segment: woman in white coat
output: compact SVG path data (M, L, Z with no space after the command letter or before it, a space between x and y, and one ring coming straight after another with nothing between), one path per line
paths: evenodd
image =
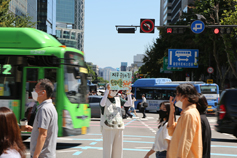
M129 91L127 91L127 93L128 101L124 100L119 97L115 97L118 92L117 90L110 90L110 88L109 83L102 99L100 103L101 109L101 118L100 122L102 134L103 136L103 158L123 158L123 135L124 123L122 117L121 106L129 107L132 105L131 92L131 86Z

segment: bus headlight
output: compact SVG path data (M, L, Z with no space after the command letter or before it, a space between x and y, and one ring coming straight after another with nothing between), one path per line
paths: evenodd
M65 110L63 110L63 126L64 128L73 129L73 124L72 119L70 115L69 111Z

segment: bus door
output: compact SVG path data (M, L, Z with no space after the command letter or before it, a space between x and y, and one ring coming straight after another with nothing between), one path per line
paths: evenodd
M31 92L34 91L35 85L36 85L38 80L41 79L46 78L50 80L54 85L54 94L52 98L54 105L56 101L55 99L56 93L57 79L56 81L57 75L57 68L55 67L25 67L23 71L22 92L22 118L27 118L28 122L29 125L33 125L34 117L36 113L37 108L36 108L38 103L37 102L33 100Z

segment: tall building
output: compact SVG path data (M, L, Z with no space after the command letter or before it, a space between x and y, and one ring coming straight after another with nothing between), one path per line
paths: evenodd
M126 71L127 69L127 62L121 62L121 66L120 71Z
M104 68L100 68L99 71L100 77L101 77L105 80L109 81L110 79L110 72L112 71L116 71L116 69L111 67L106 67Z
M57 0L57 16L56 20L57 22L56 31L56 35L61 43L62 43L67 46L72 46L82 51L84 51L84 0Z
M55 35L56 31L56 0L37 0L37 19L38 23L37 25L37 29L47 32L49 34Z
M99 76L99 68L96 64L95 66L92 62L86 62L88 66L90 66L93 71Z
M9 4L9 10L16 15L21 16L23 16L27 14L27 0L11 0Z
M27 3L27 9L28 17L29 15L32 19L30 20L33 22L37 22L37 4L37 0L28 0ZM36 23L34 27L37 28L37 23Z
M171 16L172 6L171 8L172 2L174 0L160 0L160 26L167 25L171 23Z
M188 12L188 6L191 2L192 4L194 0L160 0L160 26L171 24L172 24L176 23L179 19L179 18L183 11L184 12Z

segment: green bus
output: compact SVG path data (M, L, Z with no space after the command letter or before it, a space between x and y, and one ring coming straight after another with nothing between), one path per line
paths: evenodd
M55 91L52 99L58 114L58 136L67 136L85 134L88 132L89 128L91 115L88 100L87 76L88 72L84 59L84 53L76 49L64 46L53 37L47 33L31 28L0 28L0 103L0 107L5 106L13 110L18 121L23 118L27 118L29 123L33 120L37 103L32 99L31 92L33 91L38 79L47 78L51 80L55 87ZM30 133L26 132L22 132L22 136L30 136Z

